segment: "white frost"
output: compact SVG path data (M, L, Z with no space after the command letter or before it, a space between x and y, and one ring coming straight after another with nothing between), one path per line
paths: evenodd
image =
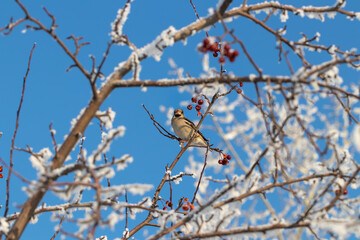
M163 53L163 49L174 44L174 34L176 33L176 29L172 26L169 27L169 28L165 30L158 36L156 38L154 41L140 49L139 48L138 54L140 58L149 56L153 57L156 61L160 61L162 53Z

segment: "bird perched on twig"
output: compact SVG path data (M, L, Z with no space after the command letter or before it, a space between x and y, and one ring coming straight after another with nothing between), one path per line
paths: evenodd
M182 109L176 109L173 116L171 120L171 124L176 135L184 141L189 141L193 134L195 133L196 127L194 123L185 117ZM200 131L198 131L192 142L192 145L207 146L208 146L208 141L203 135Z

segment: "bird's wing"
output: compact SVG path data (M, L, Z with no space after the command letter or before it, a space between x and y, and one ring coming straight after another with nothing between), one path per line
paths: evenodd
M190 120L184 117L185 123L193 129L195 130L196 128L195 124ZM198 133L206 142L208 141L203 135L200 131L199 129Z

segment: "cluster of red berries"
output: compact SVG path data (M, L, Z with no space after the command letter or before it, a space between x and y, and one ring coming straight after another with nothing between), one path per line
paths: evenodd
M336 189L335 192L336 195L341 195L341 191L340 193L341 190L340 189ZM342 195L347 195L348 194L348 190L346 189L344 189Z
M167 200L166 203L167 206L171 208L173 207L173 206L172 202L171 202ZM167 210L167 209L166 205L164 208L163 206L163 210Z
M3 174L1 172L3 171L3 167L4 166L0 165L0 178L3 178Z
M197 103L196 107L195 105L195 110L199 112L201 110L201 106L204 102L203 99L196 100L198 99L196 97L192 97L192 103L196 103L195 104ZM187 107L188 110L192 110L193 107L190 103Z
M230 159L231 161L231 155L223 154L223 159L218 160L218 162L220 165L224 165L224 166L228 164L229 162Z
M192 211L195 207L194 204L190 203L188 198L185 198L184 201L185 202L182 206L182 208L184 211L188 211L188 210Z
M202 45L199 49L199 51L204 53L208 51L213 52L213 55L214 57L218 57L220 52L219 64L224 64L225 62L225 58L224 56L228 57L228 58L230 62L234 62L236 58L239 54L239 51L237 50L232 50L230 45L229 44L225 44L223 47L219 47L219 42L210 43L210 40L207 38L205 38L202 43Z

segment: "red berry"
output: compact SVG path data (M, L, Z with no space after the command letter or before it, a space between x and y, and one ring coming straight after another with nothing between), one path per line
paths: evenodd
M346 189L343 191L343 195L347 195L348 194L348 190Z
M163 210L167 210L167 207L163 207Z
M192 110L193 106L192 108L192 105L188 105L187 108L188 110Z
M198 104L201 105L205 102L201 99L199 101L198 99Z
M0 166L0 172L4 171L3 170L3 166L1 164Z
M166 205L169 205L170 202L168 201L166 201Z
M200 111L201 110L201 106L200 105L196 105L195 109L197 110L195 111Z
M210 45L209 50L213 52L215 52L219 49L218 48L216 43L214 43Z
M223 64L224 62L225 64L225 58L224 57L220 57L219 59L219 63Z
M0 174L0 178L3 178L3 174L1 172Z
M192 99L191 99L193 103L196 103L197 102L197 98L196 97L192 97Z
M188 204L184 204L182 207L182 208L184 211L188 211L189 209L189 205Z
M236 50L232 52L232 54L235 58L236 57L239 55L239 51L237 50Z
M218 53L216 52L214 52L213 55L214 57L218 57Z
M223 159L222 161L222 165L226 165L230 162L226 159Z
M229 160L231 160L231 155L227 155L227 157L225 157Z
M207 47L210 43L209 39L208 38L204 38L206 39L203 39L203 47L206 48L207 48Z
M242 93L242 89L236 89L236 91L239 95L240 94Z
M232 62L236 61L235 60L235 58L233 57L229 57L229 61Z
M239 85L241 87L243 87L243 82L240 82Z
M189 204L190 208L190 212L191 211L196 207L192 204Z
M218 159L218 163L222 165L223 165L223 160L221 158L219 161Z
M230 45L228 44L227 43L224 47L224 51L227 52L231 49Z

